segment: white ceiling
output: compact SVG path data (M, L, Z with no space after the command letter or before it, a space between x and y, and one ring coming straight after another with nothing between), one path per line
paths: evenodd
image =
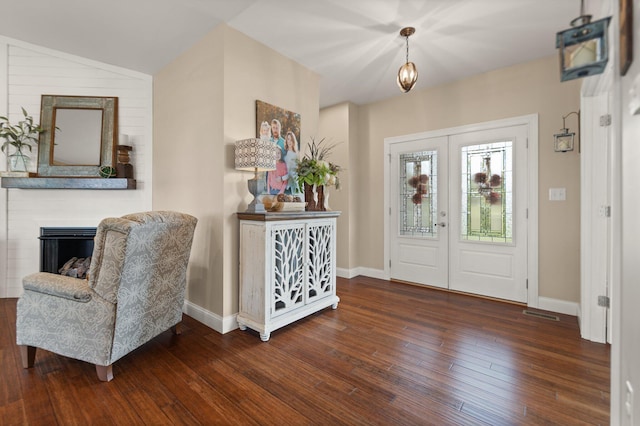
M155 73L221 23L225 23L318 73L321 77L320 104L326 106L348 100L360 105L401 94L395 81L397 71L405 59L405 40L398 33L403 26L415 26L416 32L409 40L409 58L419 69L419 78L415 90L464 78L468 76L554 54L556 32L568 28L571 20L580 14L580 0L96 0L3 0L0 34L31 43L150 74ZM588 8L599 4L599 0L587 0L587 12L595 12Z

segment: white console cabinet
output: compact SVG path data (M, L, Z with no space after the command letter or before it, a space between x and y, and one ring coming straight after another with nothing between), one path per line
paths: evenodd
M275 213L238 213L240 228L239 312L237 318L240 330L250 328L259 332L263 341L269 340L271 332L329 306L336 310L339 300L336 291L336 219L341 212L279 212Z

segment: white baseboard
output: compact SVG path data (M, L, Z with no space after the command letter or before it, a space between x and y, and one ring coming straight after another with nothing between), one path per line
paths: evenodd
M238 328L238 325L236 319L237 313L223 318L216 314L190 302L185 299L183 310L184 313L188 315L218 332L224 334Z
M336 274L337 276L342 278L349 279L356 277L358 275L357 270L357 268L348 269L346 268L336 268Z
M6 289L6 298L18 298L22 295L23 291L23 287L10 287Z
M579 307L578 303L574 302L570 302L562 300L543 297L538 297L538 309L574 316L578 316L579 311Z
M370 268L360 267L349 269L341 268L337 268L336 275L343 278L350 279L360 275L379 279L386 280L390 279L388 278L383 270L379 270Z

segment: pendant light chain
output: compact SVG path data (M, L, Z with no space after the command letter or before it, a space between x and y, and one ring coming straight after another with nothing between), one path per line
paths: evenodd
M406 41L406 63L410 62L409 61L408 59L409 57L409 46L408 39L409 41L409 36L407 36L405 37Z

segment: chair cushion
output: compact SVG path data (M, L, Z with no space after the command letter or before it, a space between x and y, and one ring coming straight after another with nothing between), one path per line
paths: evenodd
M45 272L39 272L27 276L23 278L23 288L26 290L64 298L85 303L91 300L92 296L92 292L86 280Z

